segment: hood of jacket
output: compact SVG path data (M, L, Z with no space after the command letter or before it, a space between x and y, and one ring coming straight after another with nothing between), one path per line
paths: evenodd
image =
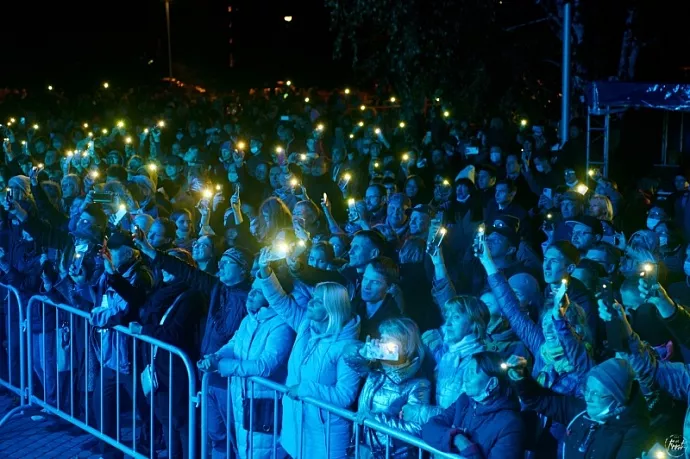
M381 372L387 377L397 384L401 383L416 376L419 372L424 358L424 354L422 349L422 355L416 357L410 361L404 364L399 366L381 365Z
M626 430L635 426L644 428L649 425L650 418L648 408L644 397L637 381L634 381L633 385L630 403L619 413L607 419L603 424L616 429ZM595 422L588 418L585 413L585 418L590 422Z

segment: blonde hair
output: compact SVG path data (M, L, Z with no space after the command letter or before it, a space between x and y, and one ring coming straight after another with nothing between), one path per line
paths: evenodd
M490 319L490 314L487 306L476 297L467 295L462 295L449 299L443 306L442 311L445 321L450 313L455 312L465 315L468 315L473 325L472 333L480 340L485 339L487 327Z
M328 325L326 331L327 334L336 334L340 332L345 324L352 319L352 309L347 289L339 283L331 282L323 282L316 285L314 292L313 297L322 301L328 317Z
M606 209L606 212L602 220L609 222L613 222L614 213L612 203L610 199L606 195L597 194L590 197L589 203L595 202ZM600 216L594 216L598 218Z
M411 360L418 356L423 357L423 347L418 326L414 321L408 318L397 318L383 321L379 326L379 331L381 335L387 334L395 338L401 344L400 353L406 360Z

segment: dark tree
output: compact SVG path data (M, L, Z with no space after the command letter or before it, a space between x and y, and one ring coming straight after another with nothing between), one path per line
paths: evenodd
M336 58L349 58L364 80L374 80L385 86L390 86L408 110L419 111L423 106L425 98L450 96L457 111L478 109L489 86L484 59L491 45L495 30L495 2L483 0L324 0L331 13L331 23L336 36L334 51Z

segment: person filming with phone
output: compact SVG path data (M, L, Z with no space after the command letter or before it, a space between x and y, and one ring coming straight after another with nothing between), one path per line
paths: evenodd
M401 413L406 406L423 405L429 404L431 399L431 384L424 374L423 365L425 354L418 327L411 319L402 318L386 320L379 325L380 339L367 339L366 343L356 346L357 350L348 356L348 365L364 374L366 378L359 397L357 419L360 425L364 420L371 419L416 436L421 436L421 425L404 419ZM416 457L416 451L407 445L388 439L387 436L364 427L364 435L359 437L361 442L360 449L368 449L375 457L386 452L386 443L390 440L391 455L396 458Z

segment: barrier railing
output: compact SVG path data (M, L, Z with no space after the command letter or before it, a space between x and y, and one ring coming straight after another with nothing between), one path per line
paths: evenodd
M283 402L278 394L285 395L288 391L286 386L260 377L246 378L249 384L248 397L250 401L242 404L243 408L249 406L249 416L248 455L243 451L239 451L239 457L253 459L257 458L264 459L268 457L275 459L278 457L278 440L279 436L275 428L271 432L271 455L254 455L255 441L254 434L269 435L265 433L254 432L254 405L251 401L254 397L254 386L258 385L266 389L274 390L273 403L273 426L278 426L280 421L278 417L279 409L278 404ZM425 453L430 453L439 458L458 459L458 455L442 452L426 444L422 439L369 419L365 419L361 424L373 431L386 436L385 457L387 459L393 456L391 438L418 449L418 458L422 459ZM326 459L330 458L330 437L331 415L342 418L357 425L357 414L349 410L334 406L317 399L307 397L298 399L302 411L305 403L326 411ZM208 405L209 385L211 374L205 373L202 380L201 405L201 459L209 458ZM232 409L230 385L231 378L227 378L227 398L225 402L226 412L224 418L226 425L226 457L231 457L231 432L233 427L227 424L233 420L230 409ZM299 453L295 459L301 459L309 454L308 445L303 445L304 431L304 423L300 421L299 442ZM355 459L359 458L361 437L359 425L353 432L354 442L352 446Z
M4 343L3 349L0 349L0 386L18 395L20 400L20 405L8 411L0 421L0 426L15 414L24 409L27 403L26 382L25 330L24 311L20 294L15 287L0 283L0 288L6 290L6 306L4 310L4 323L1 324L3 338L0 342Z
M29 402L79 427L112 447L136 458L155 457L156 426L159 422L167 424L166 440L169 457L196 457L196 420L197 392L195 368L186 354L176 347L149 336L131 333L128 328L119 325L105 329L94 327L90 321L90 314L70 306L55 303L46 297L38 295L30 298L27 310L27 367L42 372L43 398L34 391L33 378L29 378L28 389ZM140 378L145 366L142 353L150 345L147 362L158 373L161 368L161 355L154 357L154 347L167 353L168 378L157 378L158 390L150 394L147 402L141 389ZM121 438L120 388L126 389L132 401L132 433L131 446ZM174 392L179 386L180 380L173 381L173 354L180 359L187 373L187 396L174 404ZM63 358L62 372L69 371L68 407L63 400L64 392L60 386L60 366L54 356L61 346L68 353ZM148 432L148 444L137 444L137 417L145 424L145 408L148 408L148 425L141 428L142 437ZM33 309L39 302L42 326L40 334L32 330ZM55 329L46 328L46 305L55 310ZM34 369L36 346L40 347L41 364ZM83 388L83 397L75 403L75 395ZM95 428L90 408L97 411ZM98 400L89 401L90 388ZM54 390L51 383L53 370L56 376ZM92 376L97 365L100 369L98 377ZM167 405L161 401L161 396L167 396ZM83 408L83 414L76 413L75 409ZM98 357L96 364L93 357Z

